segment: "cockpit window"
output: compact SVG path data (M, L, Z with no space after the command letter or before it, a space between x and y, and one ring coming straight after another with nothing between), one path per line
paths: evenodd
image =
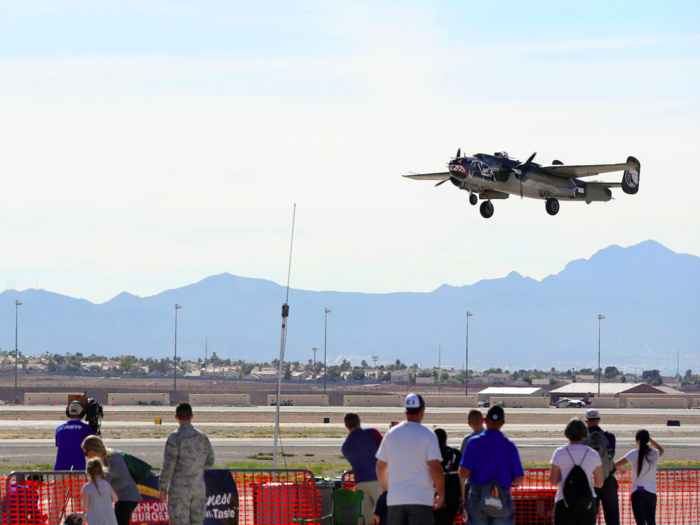
M507 152L497 152L493 154L495 155L493 156L504 158L509 158L509 156Z

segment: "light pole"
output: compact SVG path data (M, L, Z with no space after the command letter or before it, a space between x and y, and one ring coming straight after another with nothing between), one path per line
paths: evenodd
M178 310L183 307L176 303L174 309L175 307L175 326L174 349L174 402L177 406L177 324Z
M332 311L326 307L324 310L325 319L324 322L324 395L326 395L327 369L327 315Z
M15 376L14 395L14 399L13 404L16 404L18 399L18 307L23 304L21 301L17 300L15 301L16 311L15 348Z
M472 312L466 311L466 318L467 319L466 326L466 354L465 377L465 395L468 396L468 341L469 329L468 331L469 321L469 317L473 316Z
M313 355L314 353L313 362L313 366L312 370L313 372L313 376L314 386L316 383L316 372L315 368L316 358L316 352L320 349L316 347L312 347Z
M598 398L600 398L600 393L601 373L601 349L600 351L601 345L601 321L605 319L605 316L599 314L597 318L599 322L599 333L598 356Z

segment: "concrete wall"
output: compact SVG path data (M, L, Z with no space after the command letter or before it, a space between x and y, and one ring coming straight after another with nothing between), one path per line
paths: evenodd
M368 406L369 407L403 407L404 396L398 395L343 395L343 406L358 407Z
M693 407L700 407L700 397L696 397L694 398L693 399Z
M641 400L642 399L656 399L654 400L663 399L667 400L678 399L683 399L686 403L685 407L690 407L692 400L692 396L687 395L663 394L624 394L620 396L621 406L623 407L632 408L629 402L633 399ZM662 408L672 408L672 406L667 406L653 405ZM637 407L641 406L638 401ZM673 405L674 408L677 405Z
M67 399L67 395L66 391L61 393L25 393L24 398L24 403L27 405L54 405L58 404L62 405L66 405Z
M453 407L476 408L478 405L476 396L423 396L428 411L432 407Z
M545 408L550 406L550 401L548 397L510 397L490 396L490 404L493 406L498 403L507 408Z
M688 408L688 401L684 398L628 398L628 408Z
M329 397L326 395L286 395L282 394L282 402L288 399L291 399L295 406L329 406ZM271 405L272 401L276 401L277 395L267 395L267 405Z
M590 398L591 403L587 408L620 408L620 400L617 398L608 398L606 397L596 398Z
M189 394L189 401L192 406L212 405L221 406L229 406L250 405L250 394Z
M138 405L139 403L149 405L153 402L165 406L170 406L170 395L167 393L110 393L108 396L108 405L125 405L129 406Z

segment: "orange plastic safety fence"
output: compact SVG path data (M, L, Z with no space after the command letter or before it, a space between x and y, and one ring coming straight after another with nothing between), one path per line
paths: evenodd
M657 525L700 525L700 470L684 469L659 469L656 476L657 496L656 521ZM549 483L549 469L526 469L524 483L511 489L516 511L515 520L516 525L551 525L553 521L554 500L557 488ZM625 525L635 525L630 499L631 477L629 470L621 470L615 474L618 484L618 493L620 513L620 524ZM343 476L344 488L353 489L355 484L352 472L347 471ZM602 505L597 519L599 524L605 524ZM465 517L457 517L454 524L461 525L467 522Z
M66 474L54 475L48 474L44 476L32 476L25 480L5 479L0 479L0 510L3 524L24 525L47 525L60 523L68 515L82 511L82 502L81 489L85 483L84 474Z
M321 495L315 484L315 479L311 471L274 471L234 470L232 473L239 492L239 525L292 525L294 519L314 519L321 516Z
M315 479L311 471L257 470L236 470L230 471L236 483L239 501L239 525L292 525L294 518L312 520L321 516L321 495L315 484ZM47 473L33 474L21 480L11 479L0 479L0 513L3 525L58 525L70 514L83 512L81 490L87 481L83 473L70 475Z

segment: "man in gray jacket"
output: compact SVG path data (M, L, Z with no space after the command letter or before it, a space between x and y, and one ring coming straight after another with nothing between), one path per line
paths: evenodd
M176 418L180 426L178 430L172 433L167 440L159 484L161 499L168 502L168 511L171 525L203 525L206 515L206 488L204 480L204 470L214 465L214 452L207 436L193 427L191 423L193 416L191 404L181 402L176 409Z

